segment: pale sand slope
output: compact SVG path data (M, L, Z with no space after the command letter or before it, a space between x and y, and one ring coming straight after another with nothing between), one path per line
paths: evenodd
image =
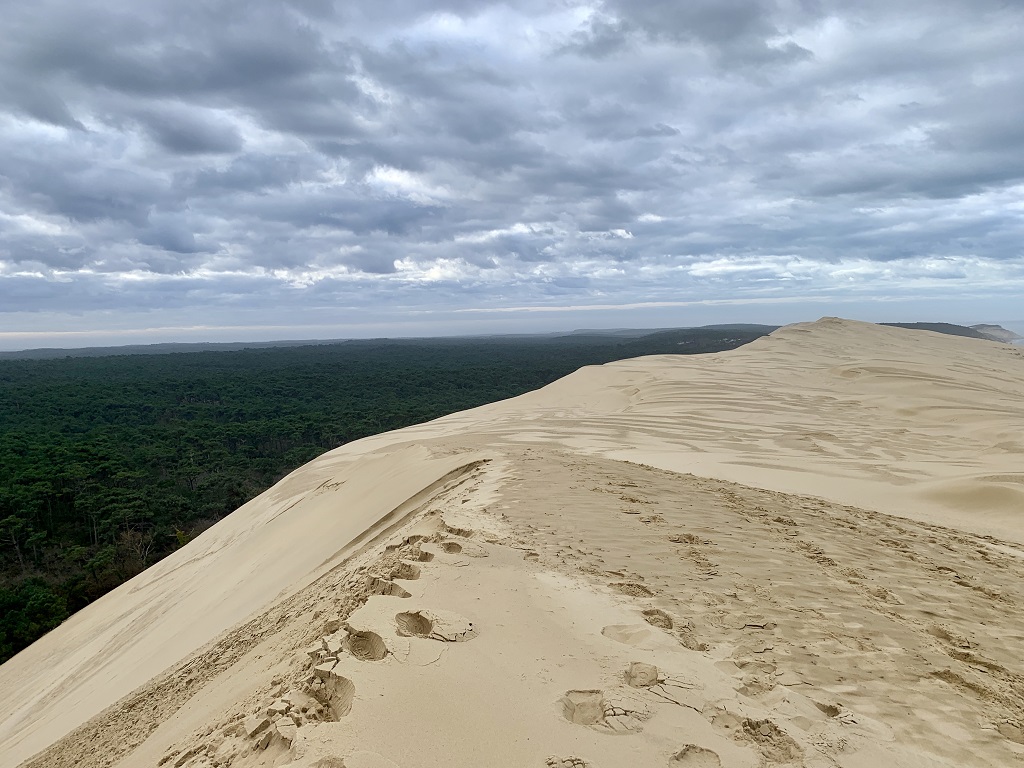
M458 434L487 434L507 440L529 441L772 489L815 496L1024 543L1024 347L825 317L814 323L795 324L731 352L692 356L651 356L583 369L536 392L365 441L360 445L385 446L404 440Z
M134 690L134 693L35 760L32 765L1007 765L1021 759L1021 508L1024 360L1019 349L967 339L834 320L789 327L731 354L655 357L586 369L533 394L340 448L309 464L166 560L81 613L0 668L0 767L15 766ZM415 577L398 559L424 556L417 547L399 546L414 525L431 538L468 539L420 565L422 577L394 583L367 580L367 575ZM805 493L931 522L897 520L820 501L695 479L621 459ZM310 642L346 642L336 669L312 670L310 655L295 652ZM293 688L292 711L299 729L261 725L266 708ZM433 638L403 637L434 617ZM335 613L349 622L350 633L329 619ZM1012 543L944 529L996 535Z
M652 356L584 369L536 393L492 407L510 420L479 424L477 428L508 435L527 430L523 437L577 450L766 488L811 495L1024 542L1024 348L997 343L828 318L813 323L792 325L732 352L688 357ZM483 420L483 410L466 415Z

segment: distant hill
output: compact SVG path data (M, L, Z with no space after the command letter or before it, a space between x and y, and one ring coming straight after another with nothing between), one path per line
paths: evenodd
M734 331L766 335L781 327L777 325L751 324L712 324L708 325L682 328L676 327L637 329L624 328L610 329L577 329L565 334L550 334L554 336L591 336L631 338L638 338L666 332L707 330L718 331Z
M896 327L917 330L925 330L949 335L988 340L998 340L972 327L963 326L954 324L937 322L918 322L914 323L880 323L880 325L892 327Z
M641 341L662 344L674 334L678 336L678 344L685 347L709 342L717 343L731 338L744 343L773 332L782 326L738 323L688 327L633 329L626 328L606 329L578 329L567 332L556 332L541 334L513 334L478 336L458 336L427 338L319 339L235 342L193 342L77 348L40 348L17 351L0 351L0 359L33 359L37 360L137 355L156 355L203 352L228 352L241 350L330 345L374 346L392 344L406 345L436 342L455 343L473 343L487 340L592 344L605 344L614 339L626 344ZM969 327L946 323L917 322L913 323L883 323L879 325L930 331L953 335L1011 343L1024 337L995 324L982 324ZM636 354L648 354L645 350Z
M346 340L282 340L278 341L248 342L200 342L162 343L143 345L130 345L106 347L66 348L39 348L17 351L0 351L0 359L49 359L135 355L146 355L201 352L208 351L222 352L252 349L302 346L345 343Z
M1019 340L1024 339L1022 336L997 324L977 324L970 327L980 333L985 337L995 341L999 341L1007 343L1012 343Z
M18 351L0 352L0 359L33 359L37 360L136 355L156 355L203 352L228 352L241 350L330 345L368 346L443 343L477 343L486 341L542 343L546 342L583 344L594 343L606 344L615 340L625 343L645 339L661 343L666 339L658 334L678 333L680 344L692 342L698 337L705 341L716 343L731 335L738 341L747 342L776 330L778 326L746 324L725 324L683 328L643 329L582 329L566 332L477 336L458 336L425 338L328 339L290 340L251 342L200 342L77 348L40 348ZM648 354L645 350L636 354Z

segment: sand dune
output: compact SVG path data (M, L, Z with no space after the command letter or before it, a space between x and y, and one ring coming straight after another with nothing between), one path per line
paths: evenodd
M306 465L175 554L100 600L0 668L0 766L114 766L356 768L363 766L851 766L1001 766L1024 763L1024 619L1018 609L1024 594L1024 351L1007 345L832 319L787 327L742 349L714 355L649 357L585 369L528 395L344 446Z

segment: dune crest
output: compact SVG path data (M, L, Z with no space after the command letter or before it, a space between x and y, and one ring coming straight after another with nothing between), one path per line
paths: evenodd
M739 350L711 355L645 357L582 370L537 392L341 447L306 465L168 558L103 598L0 667L0 768L117 766L351 768L362 766L810 766L1000 766L1024 759L1024 694L1018 644L1024 624L1016 608L1024 597L1024 442L1024 350L996 343L829 318L784 328Z

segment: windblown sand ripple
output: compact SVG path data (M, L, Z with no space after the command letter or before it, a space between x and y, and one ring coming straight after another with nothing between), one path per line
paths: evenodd
M1024 446L1024 356L1014 347L831 319L784 329L745 348L721 355L644 358L581 371L536 393L343 447L312 462L172 556L84 611L0 668L0 766L114 766L354 768L361 766L590 766L1004 766L1024 763L1024 616L1024 533L1020 461Z

